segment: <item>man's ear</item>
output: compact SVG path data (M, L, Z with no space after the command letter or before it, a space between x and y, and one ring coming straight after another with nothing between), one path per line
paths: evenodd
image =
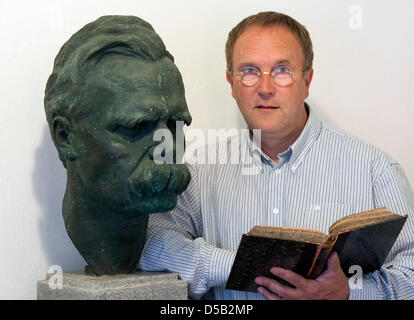
M314 71L313 68L307 71L306 70L305 78L304 76L306 92L305 97L306 99L309 95L309 92L310 84L312 80Z
M69 141L69 135L71 131L71 125L69 120L64 117L58 116L53 119L52 126L52 137L59 154L59 158L63 161L64 165L66 160L73 161L79 156Z
M233 98L234 98L233 83L233 78L232 78L229 70L227 70L226 73L226 77L227 83L228 81L231 86L231 89Z

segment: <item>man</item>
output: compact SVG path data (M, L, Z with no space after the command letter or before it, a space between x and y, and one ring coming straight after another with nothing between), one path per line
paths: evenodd
M249 145L249 152L258 171L252 174L242 174L247 157L242 155L240 164L221 164L211 165L194 162L190 167L192 180L188 188L180 197L176 208L172 212L151 216L147 242L140 265L145 270L167 270L179 273L182 278L188 280L192 297L200 297L209 291L208 298L225 299L389 299L414 299L414 227L413 223L414 199L412 191L401 167L391 158L379 150L346 133L321 123L306 103L313 74L312 63L313 57L312 44L307 30L291 17L275 12L263 12L244 19L229 34L226 46L227 70L226 77L238 106L250 130L261 129L261 141L237 138ZM290 271L273 267L271 273L293 284L293 288L266 277L257 277L258 293L233 291L224 289L241 236L256 225L269 225L316 229L326 232L332 223L345 215L384 206L401 215L409 215L407 222L382 268L363 277L362 289L349 288L347 278L342 270L336 252L329 257L326 270L315 280L307 279ZM212 152L210 146L199 151L198 159Z
M52 137L67 172L67 183L62 210L66 229L72 241L91 269L97 274L129 273L135 270L144 243L149 213L169 211L175 206L177 197L186 187L190 179L188 169L182 165L155 164L153 151L161 142L153 140L153 133L159 129L176 132L175 121L192 122L187 108L181 76L163 42L148 23L134 16L104 16L88 24L72 36L63 46L55 60L55 66L46 86L45 109ZM175 150L175 142L164 144L165 153Z

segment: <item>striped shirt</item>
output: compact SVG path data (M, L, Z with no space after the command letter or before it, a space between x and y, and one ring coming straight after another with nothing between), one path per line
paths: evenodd
M186 191L179 196L177 206L170 212L150 215L146 244L142 254L139 267L145 271L167 271L176 273L189 284L189 296L199 298L208 292L208 297L215 299L263 299L259 293L243 292L224 289L242 235L256 225L282 226L314 229L327 233L331 224L349 214L386 206L395 213L409 216L403 229L381 269L364 275L361 289L351 287L349 299L414 299L414 196L408 180L399 164L382 151L342 131L322 123L310 109L308 120L301 134L292 146L280 155L277 164L264 154L254 141L243 135L236 136L217 146L206 146L198 150L197 154L188 165L192 175L192 179ZM239 165L229 160L238 145L241 151ZM215 157L217 164L208 164L213 162L206 159Z

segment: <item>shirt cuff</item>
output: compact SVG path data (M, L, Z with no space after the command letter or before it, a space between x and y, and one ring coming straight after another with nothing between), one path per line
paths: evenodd
M218 248L214 248L212 253L210 262L209 266L207 282L209 287L214 287L219 286L224 287L227 281L229 275L236 255L236 251L232 251Z

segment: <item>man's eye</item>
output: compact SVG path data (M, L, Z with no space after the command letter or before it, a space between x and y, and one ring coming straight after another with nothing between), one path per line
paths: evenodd
M288 67L284 66L280 66L280 67L275 68L272 73L275 74L286 73L290 73L290 69Z
M244 67L241 71L242 73L246 75L249 74L253 74L257 75L259 71L259 70L253 67Z
M118 125L114 128L112 132L117 134L125 138L130 139L138 139L152 132L155 128L156 124L153 122L145 121L141 121L143 122L137 123L133 126L129 127L122 125Z

